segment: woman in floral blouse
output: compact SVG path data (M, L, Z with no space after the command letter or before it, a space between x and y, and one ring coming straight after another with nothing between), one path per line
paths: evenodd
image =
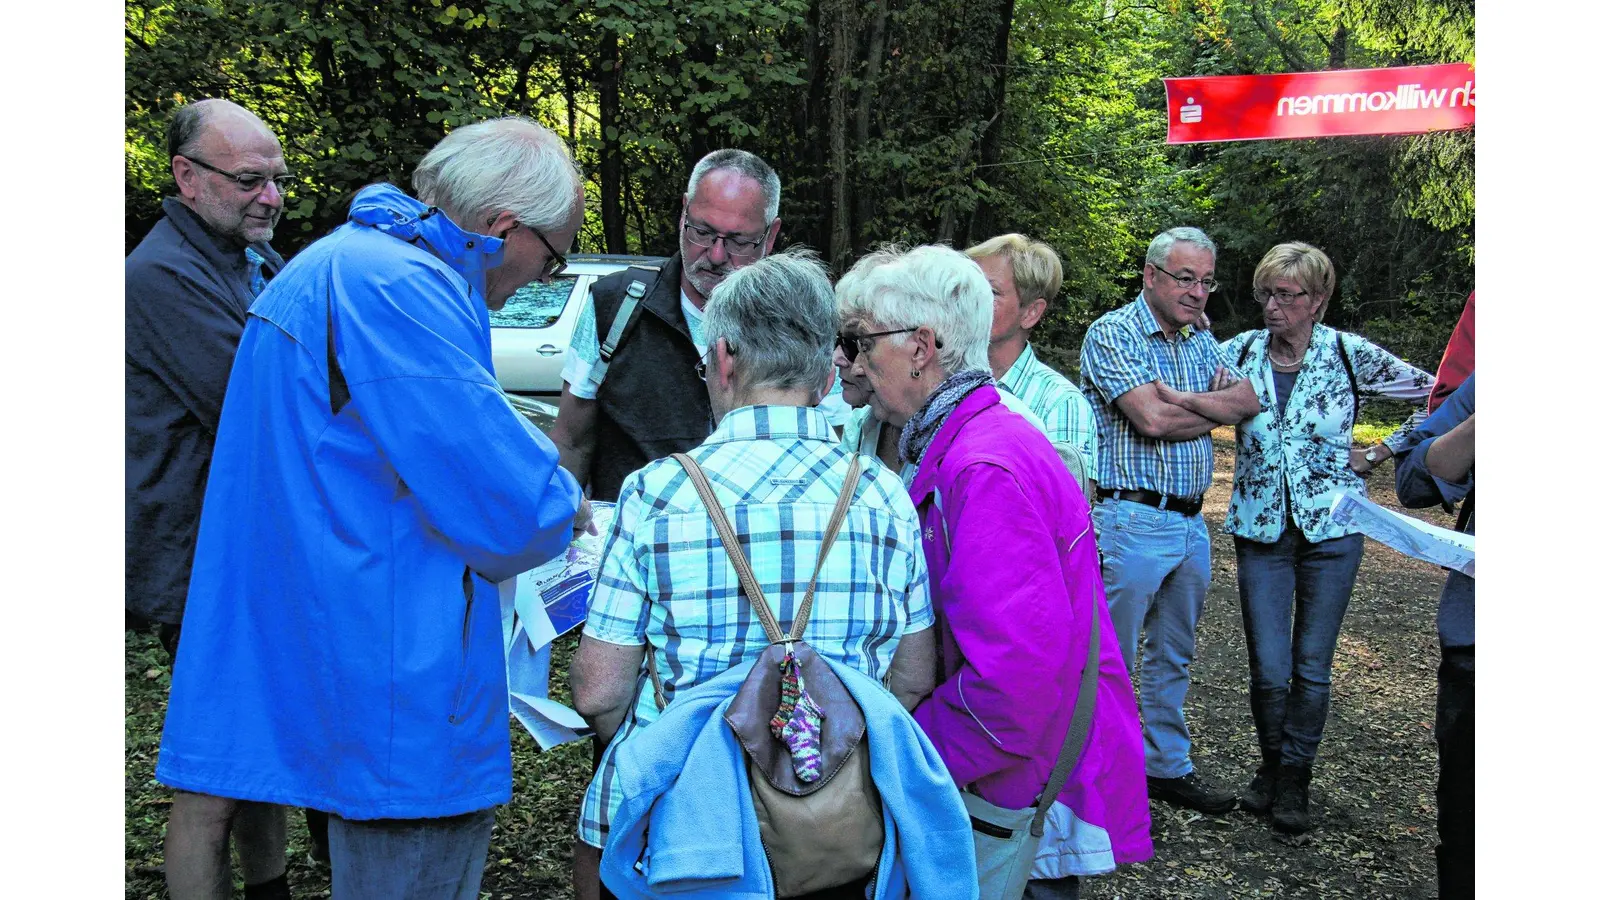
M1324 252L1298 241L1273 247L1258 265L1252 282L1267 328L1241 333L1223 345L1224 357L1253 382L1262 412L1238 427L1234 489L1225 528L1235 536L1240 597L1249 654L1251 706L1263 760L1240 802L1247 810L1271 814L1274 826L1297 835L1309 829L1307 787L1329 709L1332 656L1363 552L1363 536L1331 520L1331 506L1340 489L1365 494L1364 478L1390 455L1420 418L1415 416L1377 447L1359 448L1352 443L1359 393L1417 403L1419 416L1435 379L1367 340L1320 324L1336 284L1332 263Z

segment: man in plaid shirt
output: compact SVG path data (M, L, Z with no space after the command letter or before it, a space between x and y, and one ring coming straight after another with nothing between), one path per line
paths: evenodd
M824 270L808 251L770 255L728 276L706 306L707 354L700 365L718 425L705 443L689 452L705 473L743 542L743 548L782 628L791 627L821 549L822 538L852 458L816 406L834 379L831 352L838 327L837 307ZM606 896L594 876L612 817L622 801L613 784L615 750L660 715L645 667L646 650L653 652L669 703L674 696L764 651L768 642L700 498L677 460L652 461L624 481L580 648L571 667L575 705L608 745L582 803L574 882L580 898ZM916 512L898 477L869 456L862 456L862 473L842 528L819 576L805 640L820 654L888 683L909 710L933 688L933 616Z
M1211 575L1210 543L1200 504L1213 475L1212 429L1237 423L1260 412L1253 387L1228 366L1212 333L1195 327L1213 290L1216 246L1199 228L1179 227L1160 234L1148 246L1141 293L1134 301L1097 319L1087 330L1079 359L1083 386L1099 423L1098 500L1093 509L1109 609L1129 671L1135 667L1141 629L1145 632L1139 694L1150 797L1210 814L1226 812L1237 803L1233 793L1208 787L1194 770L1183 710L1195 648L1195 633Z

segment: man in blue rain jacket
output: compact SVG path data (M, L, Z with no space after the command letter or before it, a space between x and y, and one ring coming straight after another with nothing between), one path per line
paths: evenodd
M582 217L581 177L558 137L529 120L500 118L455 130L424 158L413 178L420 201L385 183L358 192L347 223L303 251L252 305L225 396L156 777L177 790L328 810L335 897L477 897L495 806L510 799L509 713L495 585L562 552L587 515L577 483L557 465L557 450L506 402L492 371L488 309L499 309L517 288L557 273Z

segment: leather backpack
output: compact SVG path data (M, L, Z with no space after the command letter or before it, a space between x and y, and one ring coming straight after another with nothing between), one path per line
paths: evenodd
M860 457L854 456L824 536L816 567L788 635L781 630L726 515L700 467L687 454L674 454L700 495L739 578L743 594L755 611L769 641L723 716L745 751L746 772L761 838L779 898L795 897L870 877L878 863L884 841L881 799L872 780L864 717L858 704L828 664L803 639L822 566L841 526L860 475ZM658 709L667 702L652 651L646 658Z

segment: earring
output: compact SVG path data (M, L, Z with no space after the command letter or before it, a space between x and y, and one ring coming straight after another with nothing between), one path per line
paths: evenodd
M920 378L922 373L921 370L911 370L910 374L913 379Z

